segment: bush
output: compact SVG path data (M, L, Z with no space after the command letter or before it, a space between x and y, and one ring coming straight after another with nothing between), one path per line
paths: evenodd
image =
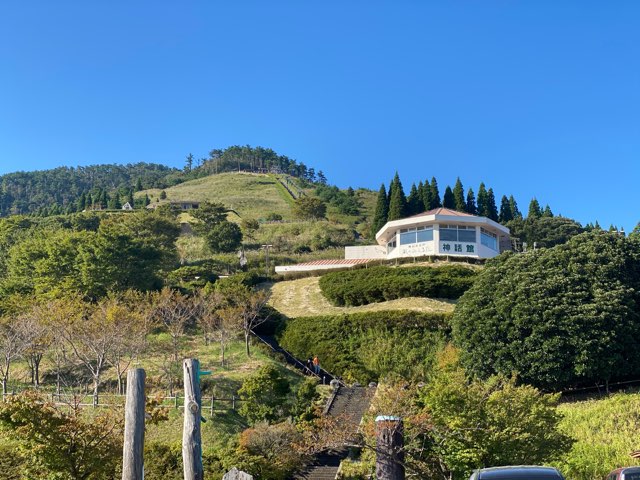
M640 344L640 244L616 234L595 232L576 236L563 245L524 254L501 256L487 264L473 286L460 300L456 307L453 322L455 343L460 347L463 362L470 374L484 379L496 374L510 375L516 371L520 380L544 389L559 390L582 384L593 384L627 376L636 378L640 369L640 358L637 354Z
M459 265L446 265L441 267L418 267L396 268L380 266L350 271L332 272L324 275L320 280L319 284L324 296L336 306L355 306L408 297L449 298L454 299L458 298L472 285L476 275L475 270Z
M422 313L406 311L385 311L345 315L304 317L288 320L280 336L280 344L299 358L306 358L317 354L324 369L349 381L355 380L364 383L386 376L402 376L407 379L423 379L428 375L435 353L444 343L448 334L448 323L450 315L442 313Z

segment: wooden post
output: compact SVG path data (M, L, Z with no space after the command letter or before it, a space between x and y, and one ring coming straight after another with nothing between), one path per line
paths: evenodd
M144 369L139 368L128 370L127 377L127 391L125 409L125 422L123 456L123 465L122 480L143 480L144 476L144 463L143 459L144 443L145 421L145 373Z
M199 380L199 361L196 359L185 359L183 363L184 375L184 411L183 440L182 449L184 473L184 480L203 480L202 450L201 441L201 398Z
M392 416L378 416L376 419L376 480L404 480L405 476L403 444L403 424L401 418Z

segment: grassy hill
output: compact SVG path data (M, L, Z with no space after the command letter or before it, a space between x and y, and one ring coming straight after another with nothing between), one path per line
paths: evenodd
M280 184L275 175L246 173L225 173L209 176L186 182L164 190L167 196L166 201L180 201L185 200L219 202L236 211L243 217L252 218L266 218L269 213L275 213L280 215L285 219L292 219L292 208L293 200L291 196ZM151 189L137 193L140 197L148 194L152 202L160 201L161 189Z

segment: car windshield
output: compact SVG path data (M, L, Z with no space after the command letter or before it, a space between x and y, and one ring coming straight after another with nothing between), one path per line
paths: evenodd
M634 472L632 473L625 473L624 475L624 479L627 480L640 480L640 472Z

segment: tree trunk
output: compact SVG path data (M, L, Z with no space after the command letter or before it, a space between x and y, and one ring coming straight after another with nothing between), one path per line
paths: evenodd
M245 341L246 351L247 357L251 357L250 348L250 333L247 331L245 331Z
M42 359L42 355L39 354L35 356L34 361L34 386L38 389L40 385L39 376L39 367Z
M99 383L99 377L94 377L93 399L93 406L96 407L99 405L99 397L98 393Z
M2 397L3 401L4 401L7 394L7 376L4 376L2 379Z
M221 351L221 366L224 367L225 365L225 344L222 340L220 343Z

